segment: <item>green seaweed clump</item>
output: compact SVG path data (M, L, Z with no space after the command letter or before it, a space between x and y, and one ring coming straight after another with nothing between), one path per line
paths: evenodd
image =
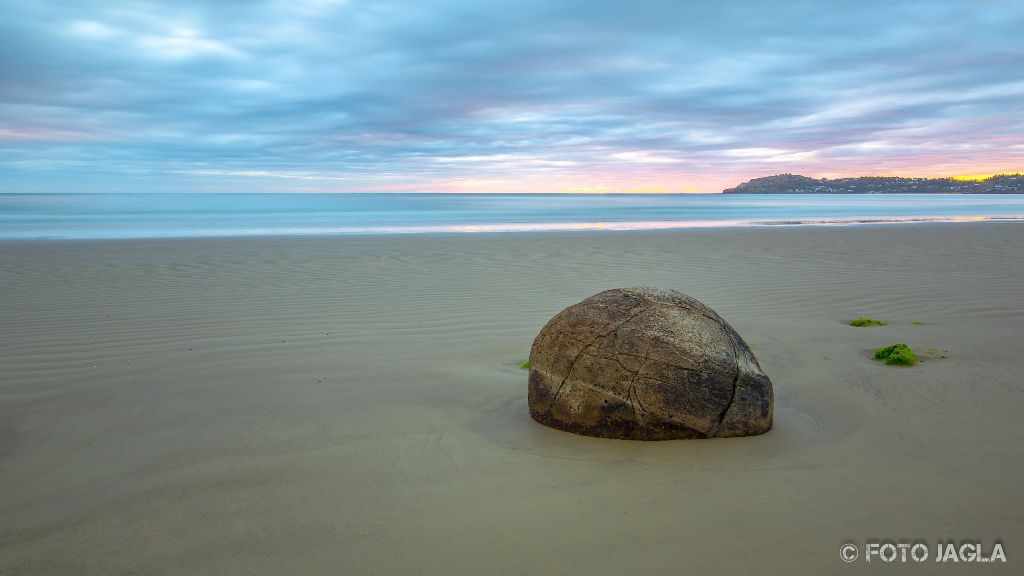
M520 364L519 367L520 369L529 370L530 368L530 362L527 360Z
M874 356L875 360L883 361L887 364L892 365L909 366L914 365L917 361L917 355L905 344L900 343L892 345L880 347L875 351Z
M922 326L927 324L926 322L920 321L912 321L911 324L915 326Z
M849 323L850 326L859 327L883 326L887 326L889 324L883 321L869 318L865 317L859 317Z

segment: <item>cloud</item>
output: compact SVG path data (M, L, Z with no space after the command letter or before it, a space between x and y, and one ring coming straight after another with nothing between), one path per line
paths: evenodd
M166 35L148 35L139 37L136 41L137 46L144 51L157 57L171 58L175 59L206 55L225 56L235 58L242 57L242 52L222 42L202 37L198 31L186 28L171 31Z
M69 26L69 30L72 34L81 38L100 40L107 40L116 38L121 35L121 32L103 23L99 22L84 20L71 22Z
M656 151L631 151L614 153L610 155L611 159L637 163L670 164L680 163L679 159L667 156L660 152Z
M1024 4L1009 0L864 1L859 3L742 1L722 3L639 0L630 3L522 0L504 9L470 0L392 1L108 1L46 2L2 0L5 16L0 27L0 181L3 190L144 190L158 179L160 190L276 190L288 179L313 190L518 191L678 189L718 190L748 178L786 170L814 175L892 172L911 174L985 173L1022 168L1019 151L1024 142L1024 88L1018 70L1024 51Z

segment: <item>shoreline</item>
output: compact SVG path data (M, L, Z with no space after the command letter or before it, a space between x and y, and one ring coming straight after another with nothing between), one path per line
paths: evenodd
M61 236L0 237L0 242L20 242L156 240L271 238L318 238L375 237L441 237L450 236L560 234L587 233L641 233L704 230L733 230L779 228L818 228L933 224L1002 223L1024 223L1024 215L1004 216L962 216L863 218L836 218L805 220L764 220L606 222L549 223L417 226L405 227L379 227L357 231L314 231L305 233L292 231L255 231L251 233L240 233L173 235Z

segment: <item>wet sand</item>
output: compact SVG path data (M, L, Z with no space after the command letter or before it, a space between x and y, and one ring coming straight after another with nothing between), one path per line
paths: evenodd
M958 223L656 232L24 242L0 242L0 575L335 574L916 573L1017 573L1024 559L1023 422L1024 224ZM636 442L586 438L542 427L527 417L525 372L519 369L539 328L561 308L609 287L652 285L680 290L712 306L745 337L776 386L776 429L761 437L696 441ZM963 541L1002 542L1009 561L1004 565L842 563L840 545L886 539L928 542ZM945 355L907 369L872 362L872 348L898 342ZM885 328L852 328L843 323L863 315L891 322Z

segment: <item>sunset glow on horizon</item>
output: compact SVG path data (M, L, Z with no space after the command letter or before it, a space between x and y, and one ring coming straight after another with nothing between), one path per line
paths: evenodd
M748 1L720 5L646 0L629 4L522 1L511 11L459 0L420 3L358 0L232 3L194 1L38 3L25 0L2 0L4 7L0 96L0 192L225 192L676 193L717 192L750 179L782 173L833 178L873 175L967 178L1024 171L1024 84L1018 71L1023 48L1024 4L994 0L986 10L967 0L922 3L870 1L844 5Z

